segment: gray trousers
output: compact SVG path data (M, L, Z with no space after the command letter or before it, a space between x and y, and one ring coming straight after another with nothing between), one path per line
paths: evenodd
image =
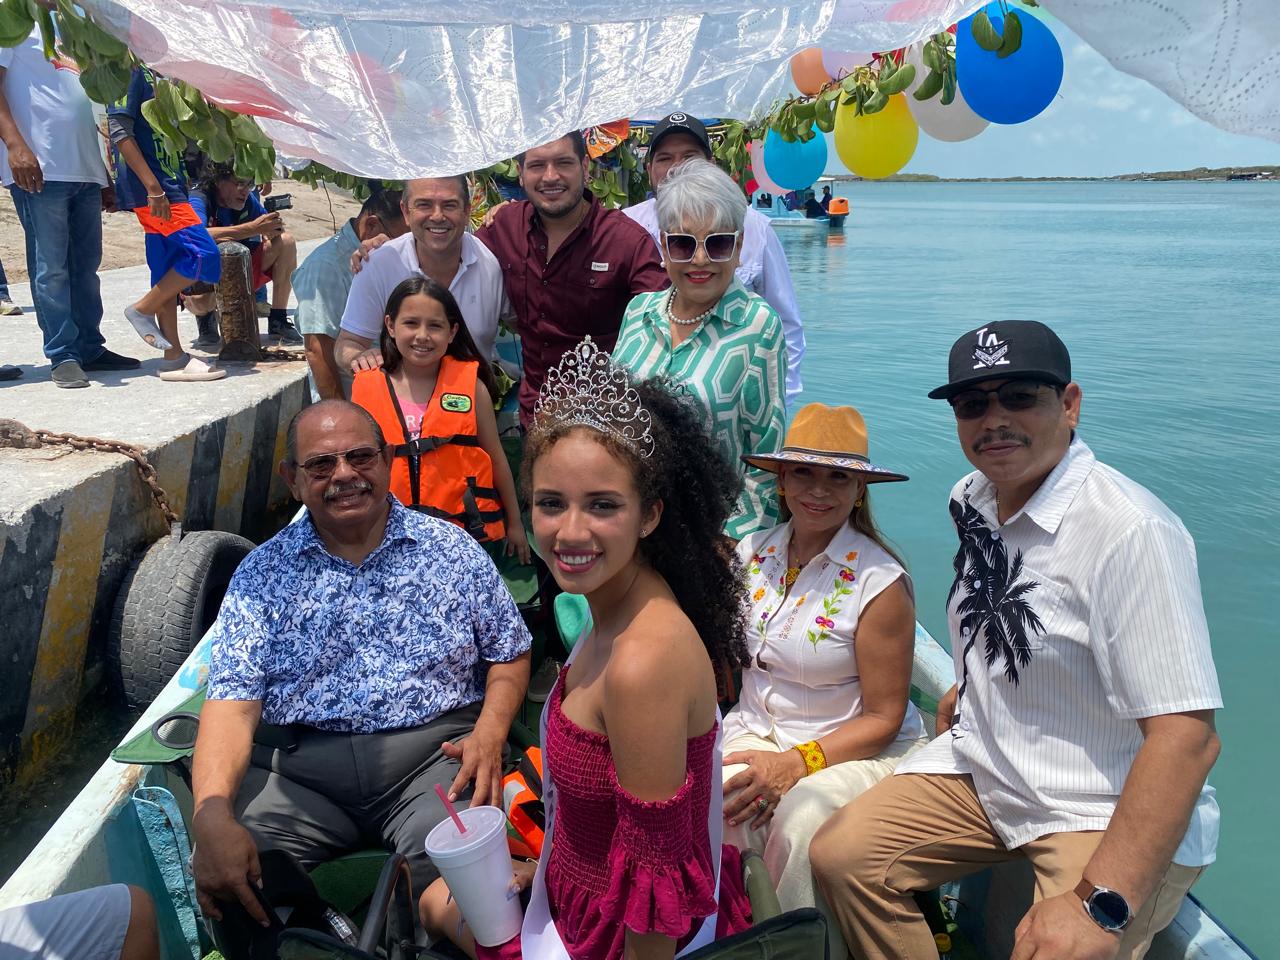
M278 747L255 741L249 766L236 799L236 818L252 835L260 850L286 850L308 869L342 855L372 847L385 847L403 854L410 862L415 896L439 875L425 852L425 837L447 815L433 789L439 783L447 792L461 765L441 752L442 742L459 740L471 733L482 707L479 703L443 714L423 726L368 734L327 732L300 726L271 728L272 737L258 737L283 741Z

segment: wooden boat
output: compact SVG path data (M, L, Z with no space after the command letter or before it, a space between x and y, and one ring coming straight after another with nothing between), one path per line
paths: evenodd
M146 802L135 798L140 788L163 787L173 794L179 814L173 831L184 832L193 807L189 785L171 763L121 763L108 758L0 891L0 909L100 884L125 881L149 889L157 903L164 957L201 959L194 904L187 904L186 856L179 856L179 841L156 855L139 811ZM1030 901L1030 874L1023 864L1010 864L943 888L944 902L951 905L963 936L974 950L952 956L1008 957L1014 927ZM1187 897L1171 927L1158 936L1149 955L1152 960L1246 960L1255 957L1193 896ZM122 741L124 745L152 729L162 719L199 701L208 669L210 643L207 634ZM938 700L954 682L952 659L921 626L917 626L911 697L930 716ZM378 868L357 856L323 866L331 884L372 888ZM536 729L537 704L527 704L522 725Z

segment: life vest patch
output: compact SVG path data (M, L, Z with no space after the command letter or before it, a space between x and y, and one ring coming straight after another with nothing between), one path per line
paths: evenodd
M466 395L453 393L446 393L441 396L441 406L445 411L457 413L468 413L472 408L472 401L470 397Z

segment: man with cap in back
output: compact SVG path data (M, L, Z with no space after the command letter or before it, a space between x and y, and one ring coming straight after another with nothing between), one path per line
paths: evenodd
M1213 712L1222 706L1200 594L1194 544L1180 520L1149 491L1098 460L1076 432L1082 399L1065 344L1045 325L1030 321L996 321L963 335L950 350L949 381L928 395L951 403L963 452L977 469L952 488L949 507L960 538L947 614L958 681L937 705L937 739L898 766L896 773L838 812L815 834L810 853L815 876L852 950L863 959L935 956L933 937L912 896L1001 861L1026 857L1036 873L1035 901L1016 929L1012 960L1140 958L1173 917L1186 892L1215 856L1219 816L1213 789L1204 782L1219 752Z
M805 350L805 338L785 254L768 216L748 206L744 227L737 277L746 288L764 298L780 317L787 346L788 362L786 397L788 405L802 390L800 369ZM654 126L645 162L654 191L658 191L672 167L691 158L702 158L715 163L706 127L697 118L683 113L673 113ZM655 196L622 211L645 228L662 249Z

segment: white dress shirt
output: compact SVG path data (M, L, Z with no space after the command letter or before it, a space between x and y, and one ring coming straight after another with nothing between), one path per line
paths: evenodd
M900 764L896 773L969 773L992 826L1010 849L1050 833L1106 829L1143 738L1137 719L1222 707L1201 597L1194 544L1180 520L1149 491L1097 460L1079 437L1024 507L1002 524L998 522L994 485L980 473L969 474L951 492L950 510L961 536L960 579L948 609L951 644L961 690L955 727ZM1220 820L1213 787L1205 785L1173 861L1193 868L1213 862Z
M471 234L463 234L460 265L448 288L457 302L468 330L481 354L491 362L496 359L495 345L500 321L512 326L514 318L505 293L501 268L493 254ZM341 321L341 329L377 343L386 313L387 300L397 285L408 277L424 275L418 260L414 236L410 232L386 243L371 254L359 273L354 276Z
M789 405L802 390L800 368L806 347L803 326L799 313L785 253L768 217L748 207L744 227L737 277L746 288L764 298L780 317L788 354L788 369L786 400ZM660 231L657 218L656 198L651 198L627 208L622 211L647 230L661 250Z

